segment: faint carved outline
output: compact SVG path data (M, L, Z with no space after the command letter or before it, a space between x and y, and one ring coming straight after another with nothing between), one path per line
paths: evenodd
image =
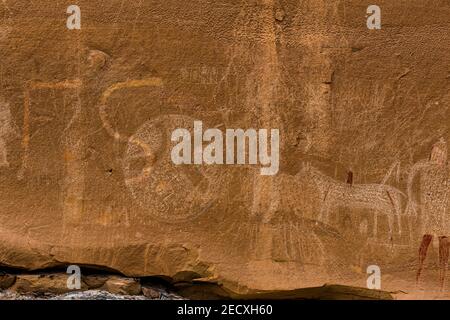
M128 150L134 146L140 148L143 152L146 163L139 174L135 176L125 178L125 183L130 190L134 198L138 199L138 195L134 192L132 187L138 184L144 184L148 183L147 179L149 179L151 174L154 170L153 165L157 158L149 144L136 134L129 137L124 135L114 128L108 120L108 112L107 114L108 101L112 94L119 90L131 88L157 87L162 87L163 83L162 79L157 77L146 78L148 79L136 80L129 80L116 83L108 87L102 94L98 106L99 113L103 126L108 134L110 136L119 142L128 143ZM208 201L201 209L194 213L181 217L172 217L162 219L161 215L157 213L152 213L152 216L165 222L180 222L194 217L207 210L212 206L214 201ZM164 210L168 210L170 199L174 194L170 193L165 196L160 204ZM179 179L179 176L173 176L172 179ZM126 175L126 168L124 168L125 172Z
M333 206L341 204L353 208L363 208L375 210L373 232L374 236L377 237L377 218L378 214L387 214L389 225L389 237L392 241L394 218L396 216L400 235L401 231L402 199L407 197L405 194L396 188L385 184L358 184L350 185L336 180L327 176L320 171L308 164L303 169L312 180L318 187L322 204L322 208L318 217L318 221L328 224L328 219L329 211Z
M22 144L23 154L22 165L18 173L18 180L23 179L26 169L28 169L29 157L29 148L31 133L30 135L31 99L31 95L32 91L36 90L51 89L61 90L70 89L80 89L83 83L80 79L75 79L73 80L66 80L62 81L50 82L30 81L25 85L24 92L24 114L23 123Z
M108 115L106 111L108 101L111 95L116 91L128 88L157 87L162 87L163 83L162 79L157 77L151 77L151 78L139 80L129 80L116 83L108 87L102 94L98 108L99 108L99 113L103 126L109 135L118 141L122 142L131 143L139 147L143 150L150 162L142 171L142 178L147 177L151 171L151 161L155 156L152 152L150 147L144 142L134 137L126 137L115 130L108 120Z

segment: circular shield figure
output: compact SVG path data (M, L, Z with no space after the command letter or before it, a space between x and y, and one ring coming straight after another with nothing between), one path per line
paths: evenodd
M133 196L142 208L146 209L151 216L160 221L170 223L176 223L189 221L212 209L220 196L220 192L223 187L223 179L220 168L204 165L177 165L172 162L171 151L174 143L170 141L172 132L179 128L186 129L193 134L194 119L184 115L164 115L147 122L140 127L134 135L130 137L123 161L123 167L126 184Z

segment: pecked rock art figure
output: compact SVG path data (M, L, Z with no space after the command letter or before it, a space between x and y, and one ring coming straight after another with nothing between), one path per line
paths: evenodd
M224 178L221 171L207 166L192 167L186 166L174 166L170 159L170 136L174 128L181 127L192 129L194 118L182 115L163 115L146 122L138 130L135 134L128 139L128 146L124 155L123 166L125 182L135 200L155 219L168 223L177 223L189 221L206 212L216 203L221 192Z
M373 234L377 238L377 218L379 214L383 214L387 215L389 224L389 242L393 241L394 222L396 219L398 226L398 232L401 233L401 217L403 199L407 196L396 188L383 183L379 184L357 184L346 182L341 182L329 177L317 169L308 164L303 167L301 174L307 179L311 181L315 184L318 191L318 196L321 202L321 208L316 220L326 224L329 222L329 211L340 206L345 206L356 209L372 209L375 213L374 217Z
M319 274L324 277L335 277L336 273L343 272L342 277L351 264L356 265L362 262L367 237L371 234L370 241L393 247L395 238L394 230L401 233L401 225L400 220L406 200L406 195L398 189L385 183L398 163L392 166L382 183L362 184L354 183L352 174L348 173L346 180L340 181L335 179L308 163L303 163L301 170L294 175L283 173L278 174L274 187L276 203L274 211L266 225L268 229L267 234L262 232L264 225L262 221L255 221L253 230L248 231L249 235L242 236L253 240L254 259L258 260L269 252L272 259L279 261L298 262L300 273ZM352 259L342 259L337 243L343 243L349 234L360 241ZM344 226L338 226L332 222L330 216L332 212L337 212L344 207L359 215L356 226L348 215L342 215L339 220L344 222ZM379 232L377 221L380 216L386 216L388 223L388 234ZM338 271L329 269L331 265L337 266ZM308 266L314 266L314 271L310 270ZM262 243L267 244L263 248Z
M439 258L440 278L441 289L443 289L448 264L449 252L448 226L447 207L449 183L449 178L447 162L447 143L442 137L438 142L434 144L429 159L425 159L420 161L413 166L408 179L408 189L409 203L407 209L416 215L420 213L422 224L422 232L423 237L419 249L419 264L416 277L416 282L419 283L421 274L428 249L434 237L438 237L439 245ZM417 204L413 194L413 189L415 178L420 172L420 177L418 182L420 186L419 202Z

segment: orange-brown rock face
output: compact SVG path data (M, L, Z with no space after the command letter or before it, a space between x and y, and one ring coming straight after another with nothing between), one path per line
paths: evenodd
M80 0L75 3L81 10L81 29L68 29L67 4L48 0L30 2L2 0L0 7L0 265L34 270L69 264L93 266L116 270L130 277L161 275L176 279L201 278L218 282L236 293L250 293L259 290L288 290L331 283L366 286L368 266L379 266L382 276L381 289L404 290L414 287L420 260L424 261L420 285L434 291L440 286L438 271L446 268L447 241L443 236L450 236L448 144L449 140L450 32L449 27L450 7L446 1L411 1L311 0L118 1ZM216 129L225 135L227 129L279 130L279 169L271 175L260 174L264 161L221 164L196 163L176 165L173 160L173 132L180 128L192 133L192 153L199 151L194 145L194 123L202 122L203 130ZM367 7L373 3L381 8L381 29L367 29ZM203 151L211 141L199 141Z

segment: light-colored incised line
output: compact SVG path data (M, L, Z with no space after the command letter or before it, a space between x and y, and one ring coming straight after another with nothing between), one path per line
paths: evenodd
M143 180L149 176L152 170L152 165L155 160L156 160L156 156L151 150L151 149L148 144L134 137L130 137L132 138L129 138L129 142L138 146L141 147L147 159L147 166L144 167L140 175L132 178L129 178L125 180L126 184L128 184L138 182L142 182Z
M79 79L75 79L73 80L67 80L56 82L33 82L35 81L30 82L29 88L32 90L37 89L77 89L81 87L83 82Z
M151 87L159 87L163 86L163 83L161 78L153 77L152 78L137 80L129 80L111 85L110 87L106 89L101 98L101 104L105 104L113 92L118 90L121 89L128 88Z
M149 163L142 170L142 174L136 177L127 179L125 183L131 183L142 180L149 176L152 164L156 157L151 150L150 146L140 139L133 137L124 137L116 130L112 126L108 120L108 115L106 111L108 101L111 95L116 91L123 89L131 88L154 87L162 87L163 83L162 79L157 77L146 78L148 79L136 80L130 80L113 84L104 91L100 99L99 107L99 114L103 126L109 135L118 141L134 144L142 149Z
M130 80L114 84L105 90L101 97L99 105L99 114L102 121L104 127L110 136L116 139L124 142L128 142L129 138L127 137L122 137L118 131L114 130L112 126L109 122L107 118L107 111L106 113L107 103L109 98L115 91L127 88L153 87L162 87L163 83L161 78L153 77L148 79L136 80Z

